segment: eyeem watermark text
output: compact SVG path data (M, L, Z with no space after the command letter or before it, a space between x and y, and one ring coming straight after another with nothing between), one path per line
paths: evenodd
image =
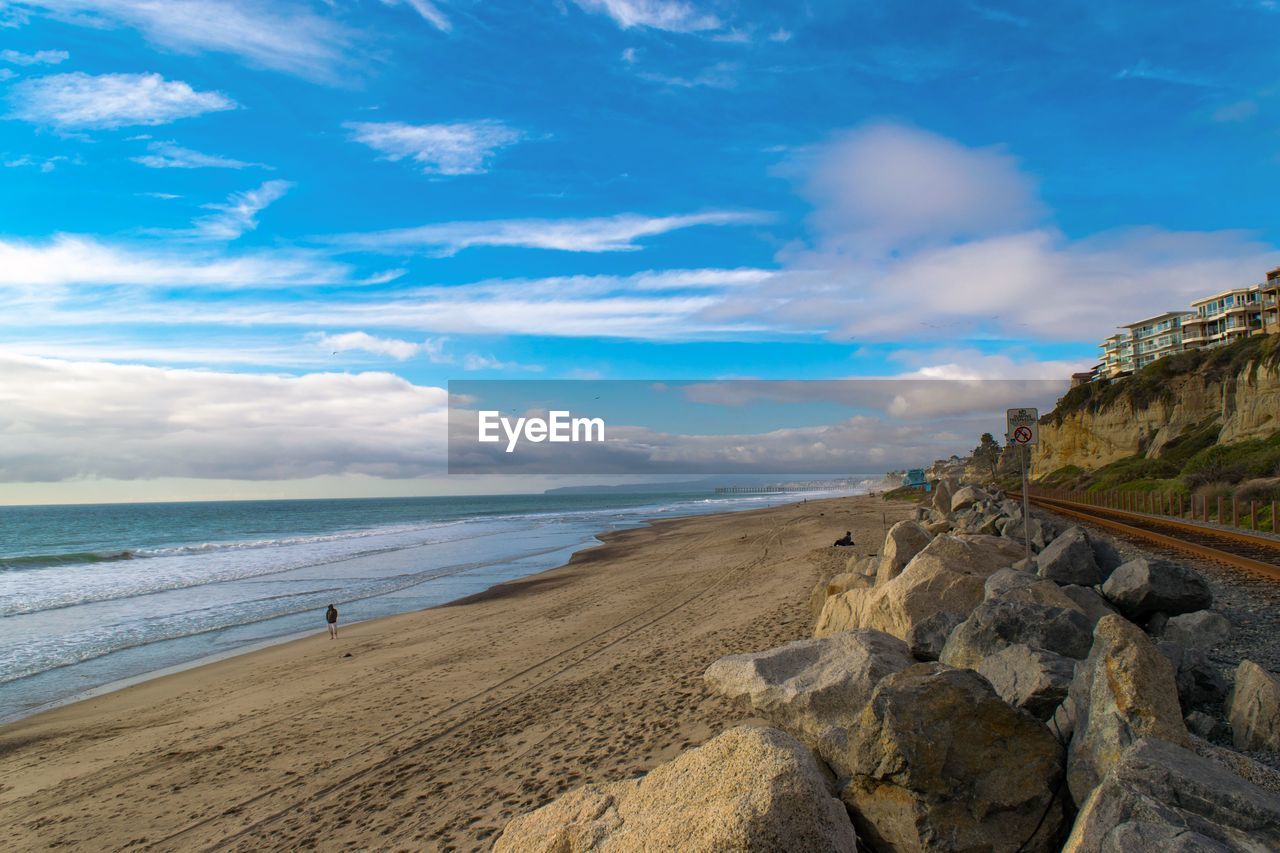
M573 417L569 411L550 411L546 419L534 417L519 417L514 420L501 416L500 412L480 410L478 414L478 441L484 443L499 443L502 439L501 433L505 433L507 444L505 452L512 453L521 439L536 443L546 441L557 443L580 442L604 442L605 426L602 418Z

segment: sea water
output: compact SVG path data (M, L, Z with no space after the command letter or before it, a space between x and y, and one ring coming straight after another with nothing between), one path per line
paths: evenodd
M755 508L801 499L795 494L715 496L704 493L574 495L570 494L382 499L165 503L0 508L0 720L11 720L91 690L213 656L230 654L323 627L323 611L330 602L338 606L343 624L429 607L477 593L495 584L558 566L603 532L638 526L647 519Z

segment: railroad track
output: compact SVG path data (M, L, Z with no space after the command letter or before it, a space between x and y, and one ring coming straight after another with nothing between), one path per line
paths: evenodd
M1280 540L1243 531L1214 528L1177 519L1079 503L1055 498L1032 495L1028 499L1038 506L1062 515L1091 523L1139 540L1160 545L1255 573L1273 580L1280 580Z

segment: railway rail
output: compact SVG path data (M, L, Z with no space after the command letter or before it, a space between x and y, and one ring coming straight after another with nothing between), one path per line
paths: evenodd
M1163 516L1158 516L1033 494L1028 499L1041 508L1078 520L1085 521L1127 536L1215 561L1261 575L1273 580L1280 580L1280 539L1254 534L1239 530L1223 529Z

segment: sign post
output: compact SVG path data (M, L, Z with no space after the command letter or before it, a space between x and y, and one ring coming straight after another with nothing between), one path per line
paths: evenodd
M1029 533L1029 513L1027 448L1038 444L1038 410L1034 408L1013 408L1007 410L1007 440L1020 447L1024 522L1024 543L1026 560L1030 563L1031 549Z

